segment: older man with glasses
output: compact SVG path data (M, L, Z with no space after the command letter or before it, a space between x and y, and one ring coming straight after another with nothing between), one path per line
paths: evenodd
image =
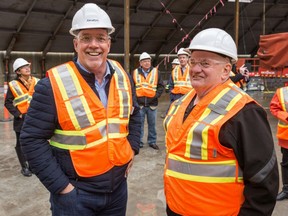
M164 121L164 127L166 131L166 140L167 152L164 178L164 182L168 216L191 215L203 216L212 215L242 215L271 215L274 208L279 184L277 163L272 135L265 110L255 101L228 78L233 63L237 62L237 51L236 46L231 36L221 29L211 28L199 32L192 40L189 47L191 51L190 66L190 80L194 89L176 101L172 104Z

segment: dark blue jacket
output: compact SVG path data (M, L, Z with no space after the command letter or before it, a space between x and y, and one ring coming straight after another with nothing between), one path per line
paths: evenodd
M35 92L22 129L20 138L23 151L33 171L48 190L52 193L58 193L64 189L68 184L69 182L80 189L92 192L113 192L122 182L126 180L125 176L125 172L128 164L121 166L116 166L102 175L88 178L79 177L74 169L69 152L69 151L50 146L48 141L52 136L55 129L60 129L60 127L57 116L57 112L55 104L53 92L49 78L44 78L38 82L35 88ZM138 154L140 141L140 132L141 128L139 107L136 100L134 85L130 76L130 80L133 90L133 102L134 110L130 117L128 139L135 154ZM77 66L78 69L83 77L99 98L99 96L95 87L95 75L83 71ZM106 86L106 94L109 95L109 87L110 81ZM113 75L114 71L110 64L111 75Z

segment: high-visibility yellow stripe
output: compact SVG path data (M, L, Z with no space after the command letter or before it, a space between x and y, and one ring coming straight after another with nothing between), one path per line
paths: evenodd
M170 170L166 170L166 175L180 179L181 179L189 181L199 182L208 183L235 183L235 177L214 177L200 176L196 176L185 174L180 173ZM238 179L238 183L239 182L243 181L243 177L239 177Z
M199 182L216 183L220 183L235 182L235 181L239 182L243 181L242 175L236 178L236 167L238 167L236 160L214 161L200 161L202 160L194 161L188 160L184 158L174 154L169 153L168 157L169 163L168 161L167 167L166 174L173 177L186 180ZM229 168L228 172L232 176L208 176L212 174L207 172L207 170L211 170L215 171L213 175L222 175L221 166L225 169ZM193 169L193 165L196 165L195 169ZM199 175L195 175L198 171ZM184 172L189 171L189 174ZM186 166L186 171L184 170ZM219 168L219 172L217 171ZM181 170L182 172L178 172ZM227 174L225 171L225 175ZM234 174L235 171L235 176Z
M124 124L128 124L129 120L130 119L125 119L113 118L109 118L108 121L108 123L113 123Z
M93 115L90 110L90 108L85 97L83 96L85 95L81 95L80 98L81 101L83 106L88 119L90 123L90 125L94 125L95 123L95 121Z
M285 100L284 99L283 89L284 88L280 89L279 94L280 92L280 102L283 104L284 104ZM288 112L286 110L286 106L285 105L282 105L283 111Z
M62 144L55 141L51 142L53 141L50 141L50 145L54 146L61 149L70 150L82 150L86 148L88 146L86 145L72 145Z
M18 81L14 80L12 80L9 84L12 90L13 88L14 92L14 94L15 92L17 96L21 96L23 93L24 95L24 93L21 87L20 88L20 83Z
M65 88L63 83L59 75L57 68L53 68L52 71L54 75L56 82L61 93L63 100L65 101L69 99Z
M168 158L182 162L189 163L198 164L207 165L205 164L216 165L237 165L236 160L232 160L218 161L208 161L210 162L204 161L200 161L202 160L197 161L193 161L184 159L184 158L174 154L170 153L169 152Z
M82 88L80 84L80 82L77 77L72 68L69 64L66 64L68 70L70 75L71 76L76 88L78 95L83 95L83 91Z
M81 128L79 124L78 120L76 116L73 108L70 101L65 101L65 105L69 115L70 119L72 122L72 123L76 130L80 130Z

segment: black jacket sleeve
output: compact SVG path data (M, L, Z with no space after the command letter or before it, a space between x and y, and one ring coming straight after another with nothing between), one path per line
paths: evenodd
M128 74L130 81L132 89L133 107L133 111L131 114L129 123L128 127L129 131L127 138L136 156L139 153L140 143L141 125L141 121L140 108L137 102L137 100L134 83L130 75L131 74Z
M243 78L244 80L244 76L240 73L236 73L238 74L235 74L235 76L230 76L230 79L235 83L236 83L242 80Z
M20 139L23 151L32 169L33 173L35 173L45 187L52 193L58 193L64 189L68 185L69 181L68 177L63 172L53 155L50 145L48 141L52 136L57 125L57 114L51 85L49 79L48 78L41 79L36 86L30 106L24 122L20 137Z
M158 81L157 86L156 97L159 98L160 98L160 97L162 94L165 88L164 85L161 73L162 72L158 71Z
M21 113L18 109L18 108L13 105L14 95L13 95L11 90L9 86L8 88L4 104L8 111L16 118L20 116L21 114Z
M279 186L279 178L277 162L274 147L273 139L269 123L267 119L267 115L264 109L254 103L250 103L244 107L241 111L221 127L219 138L222 145L233 149L240 167L243 171L244 183L245 184L244 193L245 200L238 215L243 216L251 215L256 216L271 215L275 205Z

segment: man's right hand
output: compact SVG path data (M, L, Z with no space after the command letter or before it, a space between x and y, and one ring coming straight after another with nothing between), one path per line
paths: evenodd
M60 192L60 194L66 194L72 191L75 187L70 183L69 183L65 189Z

